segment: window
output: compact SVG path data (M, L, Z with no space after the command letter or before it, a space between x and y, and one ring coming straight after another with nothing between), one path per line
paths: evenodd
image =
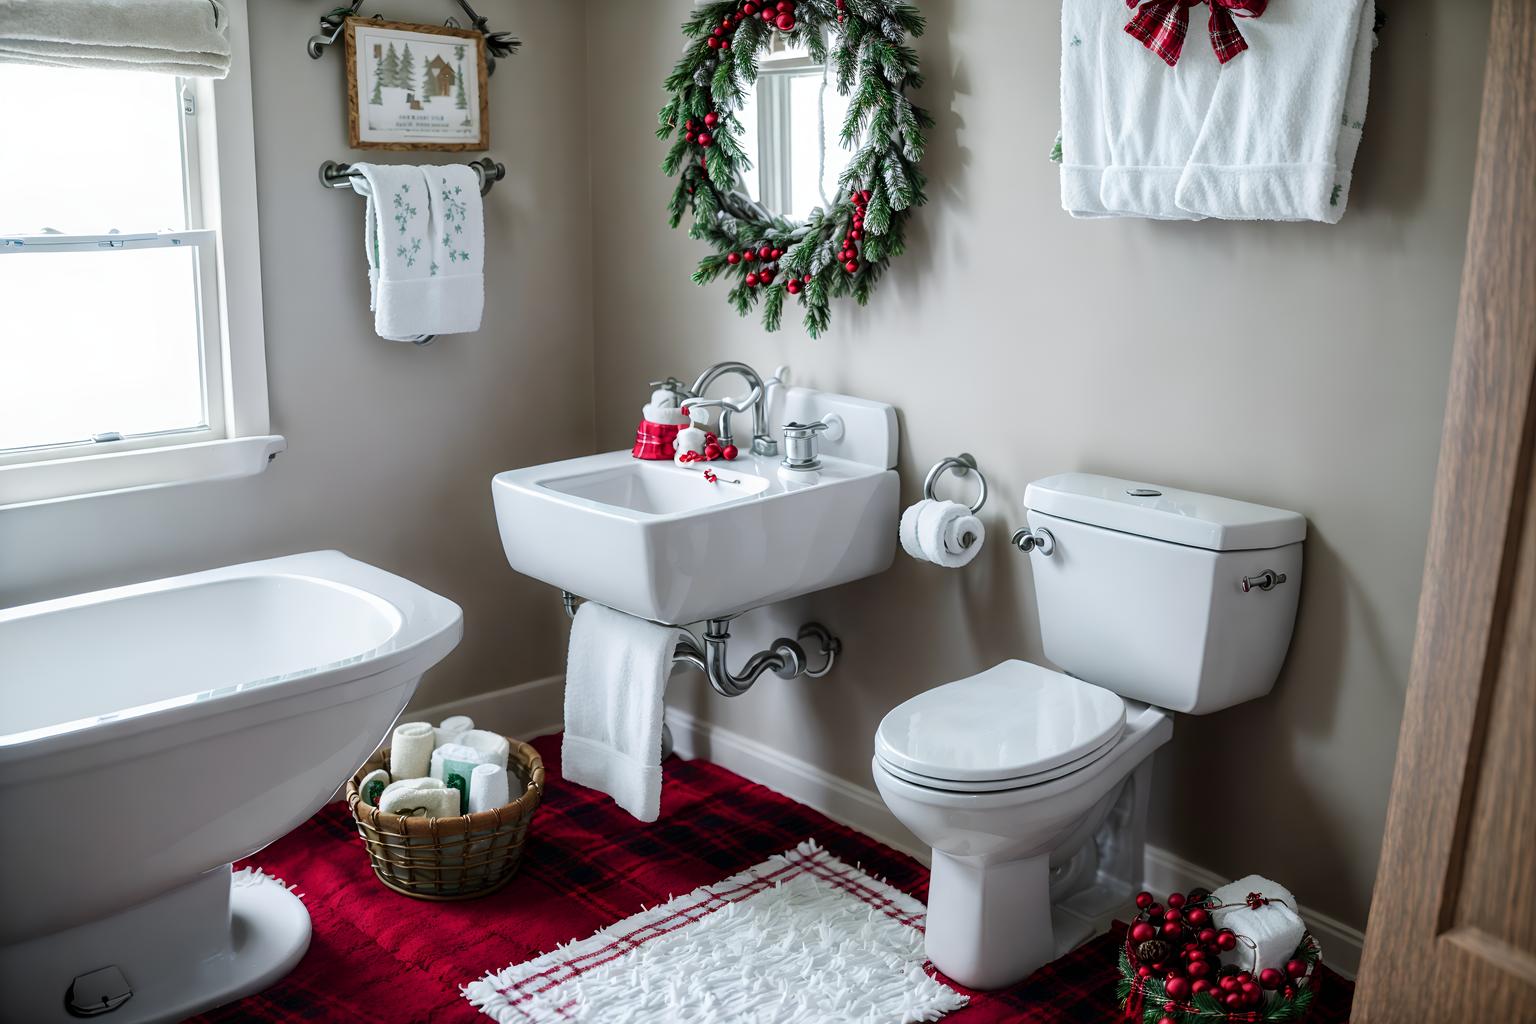
M760 59L758 77L751 96L739 114L744 130L743 149L752 167L743 175L748 194L771 210L792 219L805 220L816 207L829 206L837 199L839 178L854 154L841 146L840 135L851 100L837 91L834 73L813 61L803 48L791 47L776 37L775 46Z
M236 52L238 71L222 82L149 73L0 64L0 95L7 95L6 158L0 161L0 506L259 470L283 443L268 434L253 193L253 148L245 54ZM219 197L245 199L233 218L220 209ZM234 29L243 44L244 12L237 9Z

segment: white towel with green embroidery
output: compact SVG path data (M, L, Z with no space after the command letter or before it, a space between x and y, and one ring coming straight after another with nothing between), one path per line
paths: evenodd
M1375 14L1374 0L1288 0L1270 6L1262 16L1241 22L1250 48L1223 68L1200 133L1176 188L1177 205L1195 215L1232 219L1337 223L1344 213L1366 112Z
M362 177L353 186L367 197L365 244L369 265L370 291L377 335L390 340L409 341L428 336L474 331L480 327L484 298L483 269L484 228L477 176L468 166L432 167L362 164L353 167Z
M431 231L429 238L428 287L421 300L430 308L433 325L425 333L442 334L473 332L480 328L484 305L484 215L478 175L467 165L423 166L430 191Z

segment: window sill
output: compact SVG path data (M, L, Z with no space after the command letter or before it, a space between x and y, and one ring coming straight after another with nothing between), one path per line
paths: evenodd
M192 482L237 478L261 473L275 456L286 449L286 439L277 435L262 435L108 454L81 456L51 461L0 467L0 510Z

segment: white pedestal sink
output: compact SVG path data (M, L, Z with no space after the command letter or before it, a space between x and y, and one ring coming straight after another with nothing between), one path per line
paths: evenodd
M778 458L746 453L734 460L684 466L633 459L627 449L505 472L494 477L492 489L503 548L512 569L561 589L639 617L674 625L717 619L885 571L894 559L899 513L895 415L892 406L807 389L778 386L771 390L767 414L775 437L787 421L809 422L835 412L845 423L841 438L823 442L819 472L782 473ZM705 465L719 478L711 484L704 475Z

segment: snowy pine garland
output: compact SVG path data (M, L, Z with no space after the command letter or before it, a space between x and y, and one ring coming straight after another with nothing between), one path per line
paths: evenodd
M891 259L904 251L906 217L925 201L923 176L918 170L932 118L906 96L922 84L916 52L905 41L922 33L925 23L913 5L895 0L719 0L698 6L682 27L690 42L664 86L672 97L659 113L658 139L675 138L662 164L665 175L679 177L668 208L673 228L691 216L690 236L706 240L715 251L701 260L691 279L702 286L724 276L732 283L728 299L742 317L762 303L764 328L777 331L787 296L803 305L805 329L814 338L829 327L831 298L850 295L863 306ZM740 175L749 165L740 143L744 128L737 116L757 76L759 56L776 33L782 33L835 73L837 91L851 98L841 144L856 151L841 177L835 204L815 210L804 224L790 221L748 198Z

